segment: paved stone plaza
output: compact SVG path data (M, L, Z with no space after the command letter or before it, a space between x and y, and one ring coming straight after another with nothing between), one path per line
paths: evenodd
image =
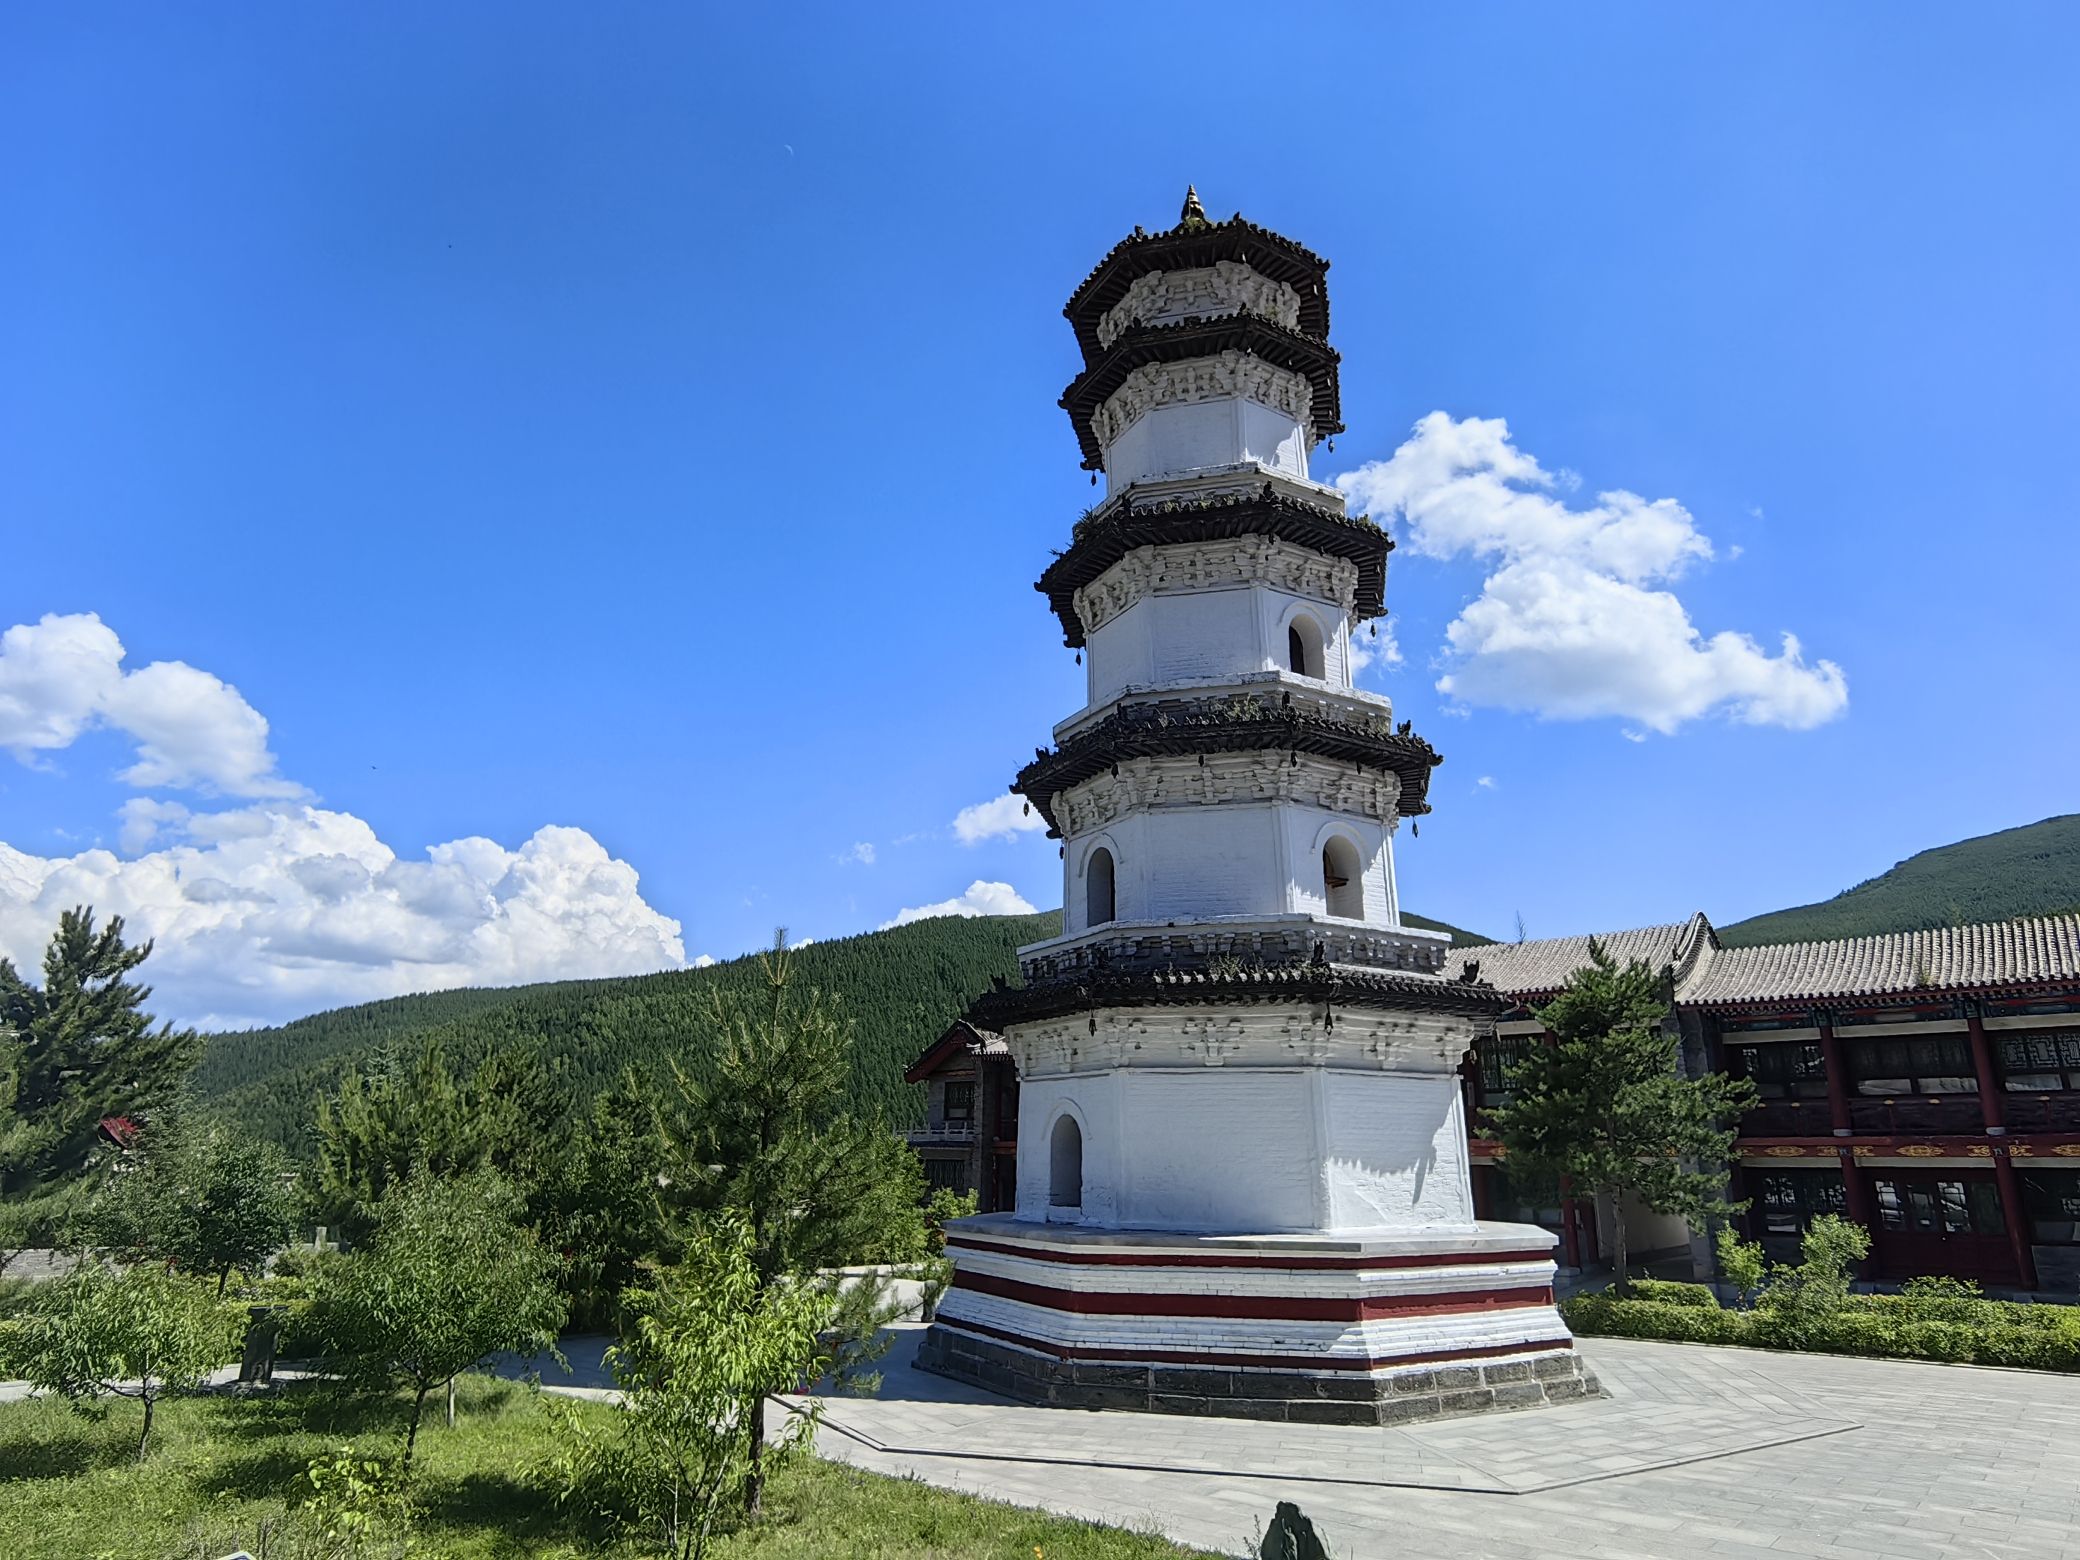
M1588 1360L1613 1394L1608 1400L1390 1429L1327 1427L1029 1407L909 1368L919 1328L903 1329L876 1399L828 1398L818 1448L829 1457L990 1497L1123 1525L1156 1528L1185 1543L1239 1555L1279 1498L1298 1501L1341 1560L1378 1556L1588 1557L1759 1556L2080 1558L2080 1381L2055 1375L1615 1340L1586 1340Z

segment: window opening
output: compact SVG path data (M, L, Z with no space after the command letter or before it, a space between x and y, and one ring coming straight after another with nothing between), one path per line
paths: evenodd
M1343 836L1334 836L1325 843L1322 856L1323 874L1327 912L1332 917L1357 920L1364 919L1364 891L1361 863L1355 846Z
M1065 1114L1055 1122L1050 1143L1050 1205L1055 1207L1080 1208L1082 1204L1082 1145L1080 1128L1073 1117Z
M1867 1096L1970 1094L1978 1092L1968 1037L1960 1035L1902 1037L1897 1039L1855 1039L1846 1043L1848 1065L1858 1093Z
M1111 852L1102 846L1094 850L1087 864L1087 925L1094 926L1110 922L1115 918L1115 868Z

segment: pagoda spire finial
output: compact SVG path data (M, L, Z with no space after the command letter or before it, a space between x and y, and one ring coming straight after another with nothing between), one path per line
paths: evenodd
M1180 216L1179 227L1184 230L1197 225L1210 225L1204 209L1197 194L1195 186L1189 184Z

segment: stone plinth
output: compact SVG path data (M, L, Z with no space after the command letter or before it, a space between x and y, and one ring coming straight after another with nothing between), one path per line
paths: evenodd
M1391 1424L1452 1414L1540 1405L1600 1394L1553 1305L1553 1236L1535 1227L1484 1223L1464 1233L1252 1236L1085 1229L994 1216L958 1221L948 1229L957 1274L918 1353L918 1366L1034 1403L1322 1423Z

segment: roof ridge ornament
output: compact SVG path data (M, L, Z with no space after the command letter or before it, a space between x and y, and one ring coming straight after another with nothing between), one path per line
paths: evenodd
M1176 231L1189 232L1212 226L1196 192L1195 186L1188 184L1187 192L1181 211Z

